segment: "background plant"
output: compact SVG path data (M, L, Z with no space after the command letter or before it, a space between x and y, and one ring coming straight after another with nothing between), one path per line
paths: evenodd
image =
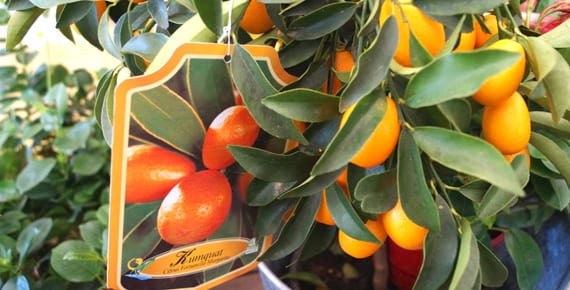
M286 69L300 79L284 88L264 82L263 71L243 49L235 49L230 67L230 76L246 103L263 99L264 110L248 106L253 115L265 114L308 123L308 128L301 138L293 132L274 131L275 126L261 126L268 134L268 144L283 143L286 135L301 143L293 152L283 153L280 146L233 147L232 152L240 165L256 177L248 193L248 204L259 207L258 235L274 234L279 237L263 259L279 259L301 248L301 258L308 258L324 250L333 243L338 228L362 240L375 240L364 226L364 221L388 210L398 197L412 220L430 229L424 249L424 269L438 269L433 272L422 272L417 287L438 287L448 280L450 287L459 289L502 284L508 274L502 264L489 249L490 232L505 232L507 248L517 267L518 287L530 290L537 282L543 267L540 250L525 229L536 229L557 211L567 211L570 200L570 163L568 109L570 42L568 21L547 33L532 23L532 12L552 11L563 20L566 14L554 1L454 1L455 5L448 5L447 1L413 1L422 11L445 25L447 37L443 52L432 58L418 42L411 41L414 68L406 68L391 62L398 32L391 24L378 28L380 1L268 1L266 6L275 28L253 39L237 26L247 2L235 0L233 4L232 34L234 42L278 46L280 59ZM190 41L215 42L223 32L229 1L168 1L152 0L138 4L122 1L110 3L101 18L97 17L97 3L86 1L22 1L7 2L9 8L17 11L11 19L7 47L14 49L31 24L46 9L58 9L58 28L69 37L72 23L93 44L121 60L122 65L105 73L98 84L95 113L105 136L110 140L113 91L120 71L125 68L132 75L144 74L148 61L153 61L160 50ZM480 138L482 107L469 98L484 81L512 62L512 54L484 49L468 53L452 52L461 32L471 32L474 21L483 24L481 16L488 12L495 14L500 24L497 38L512 38L523 45L528 59L524 78L519 87L530 109L533 131L529 149L532 160L529 171L524 158L516 157L511 167L496 150ZM373 103L382 101L388 92L397 101L404 127L397 151L383 166L369 170L349 164L350 156L371 133L366 123L379 119L383 112ZM357 67L350 73L337 73L327 65L340 47L352 51ZM326 227L312 222L323 188L337 227ZM355 114L361 118L337 133L339 117L346 108L359 102ZM349 202L334 181L346 166L348 171ZM345 84L341 91L329 94L331 88L321 89L326 79L330 85L335 75ZM290 208L295 208L296 214L281 228L276 226ZM281 160L279 167L265 168L262 160L269 157ZM115 23L113 33L107 33L112 18ZM471 159L474 152L485 152L476 160ZM347 131L357 132L347 139ZM280 187L281 191L261 190ZM228 77L220 72L216 77Z

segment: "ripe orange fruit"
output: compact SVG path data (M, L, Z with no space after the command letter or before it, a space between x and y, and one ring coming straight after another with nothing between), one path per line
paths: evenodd
M100 20L107 7L107 5L105 1L95 1L95 5L97 12L97 19Z
M297 147L298 147L299 143L298 141L288 139L285 144L284 152L287 152ZM306 128L306 124L303 122L295 120L293 120L293 122L297 129L302 133L304 132Z
M125 203L138 203L155 201L163 199L174 186L183 178L195 172L196 168L194 162L184 156L158 146L150 145L135 145L127 148L127 158Z
M205 166L210 169L215 169L222 170L236 161L227 148L228 145L234 145L251 146L256 140L260 129L259 127L245 106L231 106L226 109L217 116L212 122L206 132L203 144L202 153L202 159Z
M264 33L270 30L274 25L268 14L264 3L260 2L256 0L251 0L242 18L240 25L241 28L246 31L253 34L259 34Z
M386 238L386 233L379 218L377 221L372 220L368 220L365 225L369 231L373 233L375 237L379 239L382 243L382 244L358 240L351 237L341 230L339 230L338 237L339 244L342 250L347 254L355 258L360 259L368 257L374 254L383 244Z
M245 173L239 174L235 182L235 190L238 194L239 197L245 202L247 199L247 189L251 181L253 180L254 176L249 173Z
M506 160L510 163L512 163L512 159L513 161L515 157L520 154L524 154L526 156L527 160L528 168L530 168L531 164L531 159L530 154L527 147L525 146L522 150L513 154L510 154L504 155Z
M326 196L324 189L321 194L322 194L320 206L317 212L317 214L315 220L320 223L332 226L335 225L335 221L333 219L328 207L326 197Z
M184 179L170 191L160 206L157 217L157 229L162 239L170 244L175 245L191 244L205 239L214 233L224 222L230 211L232 200L231 187L226 177L218 171L214 170L203 170L190 175Z
M335 52L334 61L334 71L341 73L347 73L351 72L354 67L355 63L351 52L347 50L340 50ZM333 79L332 88L330 93L334 95L342 88L342 83L335 73L333 75ZM328 92L328 76L323 84L322 91L324 92ZM329 66L330 68L330 61Z
M375 130L357 154L352 158L351 162L356 165L367 168L373 167L382 163L392 154L397 144L400 132L400 125L397 108L395 103L390 96L386 100L387 107L384 115L381 121L376 126ZM355 105L353 105L346 110L341 119L340 127L342 128L348 119L354 109Z
M530 115L525 100L518 92L514 92L511 97L495 106L486 106L483 111L482 126L483 137L500 151L504 154L514 154L524 149L529 141L531 133L531 124Z
M474 31L467 33L461 33L460 36L459 43L454 50L455 51L469 51L473 50L475 46L476 37L476 33L477 32Z
M399 8L390 0L386 0L382 5L380 13L379 21L380 27L390 15L394 15L398 25L399 35L399 40L394 59L401 65L410 67L412 64L410 56L410 30L416 38L429 53L434 56L445 46L445 35L444 28L442 24L430 18L419 9L411 3L401 3Z
M423 248L424 239L428 231L427 229L416 224L411 220L407 216L402 208L400 200L398 200L395 206L388 211L380 215L384 228L389 238L397 245L402 248L409 250L418 250Z
M336 181L339 185L344 191L345 193L348 192L348 183L347 178L348 168L345 168L341 174L339 176Z
M518 42L508 39L502 39L492 44L487 48L491 49L495 49L518 53L520 57L516 63L497 74L486 80L476 93L474 93L472 97L480 104L488 106L497 104L506 99L509 98L518 87L524 75L526 59L524 48Z
M491 14L484 17L485 26L489 29L491 33L484 32L481 26L477 20L473 22L475 34L476 34L475 48L479 48L483 46L489 39L498 33L498 26L497 17Z

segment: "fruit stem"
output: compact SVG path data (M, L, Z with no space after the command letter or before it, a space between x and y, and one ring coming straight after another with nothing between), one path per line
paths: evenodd
M519 29L517 24L513 16L508 8L506 3L501 5L503 6L503 7L506 12L508 18L513 28L513 31L515 32L515 36L516 34L520 35L522 34ZM513 38L514 38L514 36L510 36ZM499 25L498 25L499 27L501 26Z
M359 29L362 29L363 25L364 27L366 17L366 13L368 9L368 1L366 0L363 1L361 16L360 15L358 26L359 24ZM358 38L357 45L357 56L358 58L363 50L363 46L364 38L362 37L358 37L357 35L359 34L355 34Z

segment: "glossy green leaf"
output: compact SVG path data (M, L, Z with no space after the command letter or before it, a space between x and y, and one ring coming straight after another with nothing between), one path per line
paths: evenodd
M45 10L38 8L31 8L25 10L15 11L10 17L9 21L7 25L6 44L6 50L11 50L15 48L21 41L32 25L36 20L43 12Z
M321 41L317 39L318 40L296 41L292 42L286 46L282 48L279 52L279 57L281 64L284 68L289 68L300 64L308 59L314 55Z
M155 201L154 203L129 205L125 210L124 216L125 224L123 230L121 272L123 273L129 271L128 267L130 259L137 258L147 258L160 243L161 238L156 228L156 224L157 214L160 203Z
M223 24L222 13L222 0L193 0L197 12L201 19L208 29L217 35L222 35L222 28Z
M95 249L101 249L103 245L102 237L106 227L97 220L93 220L79 225L79 231L82 239L92 247Z
M417 6L427 14L438 15L444 15L471 14L479 14L505 3L501 0L483 0L474 2L467 0L455 0L451 2L444 0L414 0L413 5Z
M418 108L438 104L453 99L466 97L476 92L485 80L502 71L516 62L520 56L515 53L497 50L481 49L470 52L457 52L448 54L436 59L413 76L406 88L405 95L405 101L407 105L413 108Z
M439 217L441 224L441 229L439 232L429 231L425 238L423 252L424 257L420 271L413 288L415 290L421 290L438 289L448 278L454 267L458 249L458 241L457 226L453 216L449 207L442 197L438 195L436 199Z
M165 1L161 0L148 0L147 4L147 8L152 18L160 28L165 29L169 27L167 8Z
M290 119L285 118L277 113L261 104L262 99L277 92L276 90L267 79L258 65L253 58L243 47L236 45L233 52L232 61L230 66L233 79L240 93L245 104L248 108L252 116L263 130L278 138L295 140L303 144L307 144L306 140L298 130Z
M309 66L307 70L296 80L289 84L284 87L283 90L289 90L299 88L303 88L317 90L323 89L322 88L327 76L329 69L325 61L319 61L317 62L312 62Z
M488 248L480 242L477 243L480 255L480 265L482 280L482 284L488 287L501 287L506 280L508 276L508 270L498 257Z
M426 65L431 62L433 58L429 51L427 50L410 30L409 39L410 55L410 59L413 67L421 67Z
M88 1L84 1L80 2L76 2L65 4L63 5L60 13L58 13L56 21L56 28L67 27L73 24L82 18L88 13L90 9L94 4L94 2Z
M82 36L92 45L97 48L101 50L103 49L98 39L98 13L95 5L91 5L84 17L79 20L75 23L77 28ZM37 1L43 1L39 0Z
M447 167L482 179L500 188L513 193L519 196L523 196L524 192L512 168L499 151L483 140L479 138L465 134L441 128L433 127L417 127L412 130L412 135L419 148L427 154L430 158Z
M27 256L31 253L35 252L40 249L43 245L46 238L51 230L53 223L51 218L44 217L34 221L25 227L19 234L16 243L16 248L22 258Z
M397 201L398 196L397 189L397 177L396 170L389 170L381 173L368 175L358 181L354 191L354 197L361 202L361 206L362 210L368 213L375 214L383 213L394 207Z
M336 227L332 226L325 225L320 223L315 223L307 240L303 246L302 250L299 257L299 261L306 261L315 256L327 250L337 237L337 231Z
M282 115L291 119L307 122L320 122L332 119L338 116L339 114L338 110L339 98L319 91L301 88L299 89L294 89L278 93L267 97L262 100L262 104Z
M555 62L556 64L552 70L544 78L542 83L546 91L549 104L549 109L553 115L553 120L556 124L563 117L565 112L570 108L570 100L567 96L567 92L570 91L570 83L566 81L570 78L570 63L569 65L561 54L554 50Z
M65 261L90 262L88 261L101 261L102 259L96 251L89 249L87 250L76 250L68 252L64 255L62 259Z
M541 134L536 132L532 132L530 142L535 148L548 158L564 178L567 184L570 184L570 158L563 149L558 146L554 141L545 136Z
M288 36L297 40L304 40L317 39L338 29L351 19L357 8L356 3L350 2L337 2L325 5L315 10L308 14L295 19L290 25L287 34Z
M289 190L297 183L296 181L290 182L269 182L259 179L255 178L252 179L247 188L247 204L250 206L265 206L274 201L278 197Z
M517 195L507 191L502 190L495 186L491 186L484 195L481 201L478 215L481 220L486 219L496 214L500 211L511 205L517 198ZM519 154L512 162L512 166L522 187L523 187L528 183L529 177L529 170L526 156Z
M533 130L540 129L545 130L554 134L558 136L566 138L570 138L570 121L564 119L560 119L558 123L555 124L553 121L553 117L552 113L541 111L531 111L530 114L532 126Z
M479 263L480 257L476 238L473 234L471 227L468 221L464 219L462 221L461 232L461 236L457 261L451 280L449 287L450 290L461 289L471 289L475 282L480 269Z
M159 33L143 33L133 37L126 42L121 49L121 53L126 54L133 54L141 57L149 61L152 61L158 53L164 44L167 42L168 38L166 35Z
M102 15L100 19L97 31L97 35L100 43L104 50L112 56L119 60L122 60L121 54L120 54L118 46L114 41L113 37L110 34L110 22L109 24L110 14L109 16L110 9L106 9Z
M387 106L386 99L382 90L378 89L373 91L358 102L354 110L342 128L337 133L315 165L311 173L313 175L318 175L338 169L344 166L355 156L375 130L375 126L369 124L378 124L382 120Z
M542 200L543 200L550 206L558 210L562 211L570 202L570 190L566 182L562 179L551 179L545 178L538 176L532 176L531 180L533 185L534 190L538 193Z
M523 290L535 289L543 270L543 258L539 247L530 235L521 230L513 228L506 232L505 233L505 242L508 252L515 264L518 287Z
M205 128L196 111L184 100L177 94L164 86L159 86L148 90L136 92L131 96L131 115L133 119L145 129L148 133L157 138L185 153L199 155L200 150L205 133Z
M349 236L358 240L379 243L380 241L366 228L365 224L358 215L357 213L348 200L344 192L336 182L327 188L326 195L327 205L334 221L338 228L344 232Z
M56 160L52 158L47 158L45 159L35 160L31 160L18 175L16 181L16 185L20 193L23 193L31 189L45 179L56 164Z
M277 154L257 148L231 145L227 148L241 166L248 172L260 179L268 181L286 182L304 180L309 176L309 172L317 157L307 155L301 152L296 152L289 154Z
M471 111L472 111L470 103L464 99L453 99L436 105L439 110L456 130L463 132L469 132L471 119Z
M257 217L255 221L255 232L256 236L260 238L269 235L273 235L279 228L286 212L292 208L300 200L296 199L285 199L281 200L275 200L269 204L265 206L260 207L257 213Z
M307 238L313 225L312 221L314 220L321 200L321 195L313 195L302 199L292 215L284 226L276 240L271 246L259 259L262 261L274 260L282 258L290 254L301 246Z
M446 16L438 16L434 17L435 20L441 22L444 26L449 27L454 27L454 28L450 35L446 37L446 41L444 47L437 54L442 55L452 52L459 43L457 42L460 40L461 34L465 30L470 26L469 32L473 31L473 24L469 25L472 19L470 15L462 14L464 15ZM464 21L468 18L470 21L466 22Z
M279 198L284 198L299 197L308 196L322 192L326 188L336 181L338 177L342 172L343 168L337 170L317 176L311 176L303 182L297 186L283 193Z
M375 88L384 80L388 72L390 63L395 53L398 41L398 30L396 21L393 17L389 17L385 22L380 32L368 48L358 57L353 76L347 85L341 96L340 111L345 111L350 105L354 104L367 95L372 93Z
M103 264L99 261L88 261L66 260L62 258L68 253L75 251L89 251L90 249L88 244L79 240L68 240L59 244L52 250L52 254L50 260L50 264L57 273L67 280L73 282L86 282L94 280L103 270Z

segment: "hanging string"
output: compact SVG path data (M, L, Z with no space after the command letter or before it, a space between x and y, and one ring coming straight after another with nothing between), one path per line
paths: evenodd
M227 38L227 51L225 57L224 55L224 60L227 64L231 62L231 28L232 16L233 4L233 0L229 0L228 18L227 25L223 27L223 31L221 36L220 37L217 42L219 43L223 43L224 39Z

